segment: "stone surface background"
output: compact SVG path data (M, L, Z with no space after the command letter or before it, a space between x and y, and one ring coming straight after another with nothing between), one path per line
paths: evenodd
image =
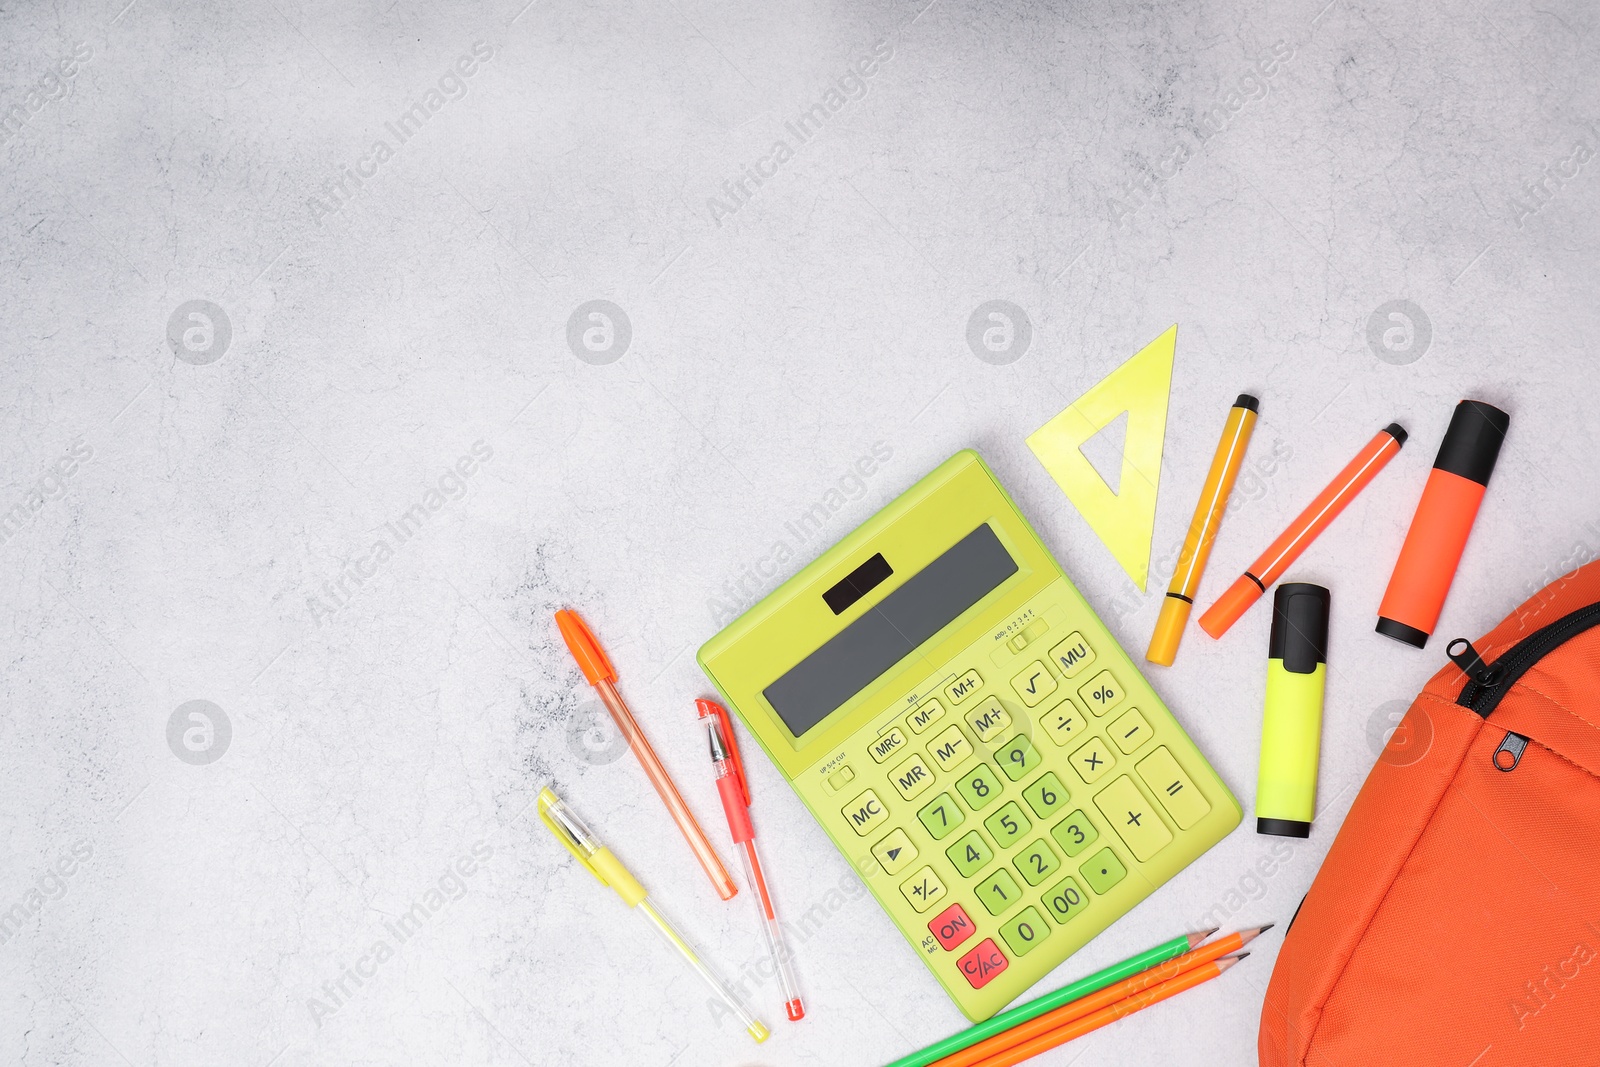
M691 700L709 692L692 653L719 626L958 448L979 448L1120 640L1141 653L1227 404L1243 389L1263 398L1252 461L1202 591L1208 603L1380 425L1398 419L1414 441L1292 573L1334 588L1334 633L1316 834L1292 846L1241 829L1056 972L1051 987L1211 918L1231 927L1290 918L1385 735L1455 635L1478 635L1546 579L1600 552L1595 486L1596 172L1600 11L1580 0L1177 4L570 2L109 2L0 9L0 388L4 661L0 729L0 1059L39 1064L878 1064L960 1026L960 1018L768 764L753 760L759 822L785 913L821 917L797 951L811 1018L785 1025L746 902L719 906L558 642L550 612L578 605L607 643L629 697L709 827L719 825ZM1174 321L1180 330L1150 590L1133 587L1023 446L1023 437ZM1372 634L1376 605L1453 402L1466 395L1512 410L1512 435L1433 646L1417 653ZM553 779L726 973L743 975L776 1037L752 1047L643 927L556 848L528 812L537 788ZM1156 686L1249 809L1254 789L1268 612L1259 607L1219 644L1194 632ZM1039 1062L1248 1064L1277 935L1225 979ZM798 539L787 524L821 504L822 533Z

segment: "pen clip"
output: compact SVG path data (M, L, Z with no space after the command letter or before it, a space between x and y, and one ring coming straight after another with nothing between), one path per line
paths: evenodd
M724 707L713 701L702 698L696 700L698 717L703 720L709 717L715 718L725 748L729 755L746 807L751 806L751 799L745 771L729 714Z
M538 796L537 804L539 817L549 830L583 867L604 885L610 886L610 882L584 851L584 846L592 844L585 840L580 830L575 828L561 815L567 811L565 804L549 787L544 787Z

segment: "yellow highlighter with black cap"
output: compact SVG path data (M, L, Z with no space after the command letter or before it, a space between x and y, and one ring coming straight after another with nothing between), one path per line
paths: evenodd
M720 997L745 1027L746 1031L758 1043L765 1041L770 1033L767 1027L744 1005L648 898L647 891L611 852L597 840L581 820L549 787L540 792L537 802L539 817L550 831L586 870L604 885L613 889L626 905L643 913L652 925Z
M1302 838L1309 836L1314 815L1326 675L1330 603L1329 589L1311 583L1285 583L1276 588L1271 626L1256 804L1258 834Z

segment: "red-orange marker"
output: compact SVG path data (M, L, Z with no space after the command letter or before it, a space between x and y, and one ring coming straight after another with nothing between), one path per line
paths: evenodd
M1438 619L1477 514L1509 425L1509 414L1481 401L1462 400L1455 409L1379 609L1377 632L1422 649Z
M1399 424L1392 423L1379 432L1223 595L1200 617L1199 626L1213 638L1220 638L1264 593L1397 453L1408 435Z

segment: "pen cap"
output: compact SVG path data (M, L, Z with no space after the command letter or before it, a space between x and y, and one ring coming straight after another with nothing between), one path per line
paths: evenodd
M713 701L698 697L696 703L697 717L703 721L710 719L715 721L715 725L737 779L737 784L744 806L748 807L751 801L742 758L732 726L731 719L725 708Z
M1324 587L1307 583L1284 583L1277 587L1274 597L1274 607L1269 640L1269 659L1281 660L1286 671L1298 674L1309 674L1314 672L1318 664L1325 663L1331 599L1329 590Z
M563 609L556 612L555 617L562 637L568 649L590 684L594 685L603 680L615 681L617 676L614 668L595 637L577 613L569 609Z
M632 908L647 896L645 889L608 849L598 843L585 824L548 786L538 794L537 805L539 817L549 830L585 869L604 885L610 887Z
M1433 466L1483 485L1487 485L1509 426L1509 414L1484 402L1467 399L1457 404Z

